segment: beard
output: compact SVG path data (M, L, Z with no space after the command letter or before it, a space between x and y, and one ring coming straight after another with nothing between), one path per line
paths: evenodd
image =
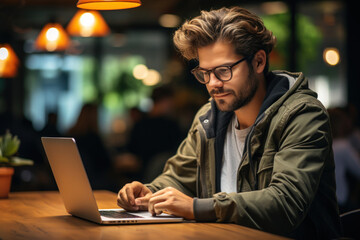
M250 71L246 82L244 87L237 92L233 91L235 90L221 88L215 89L213 89L209 94L213 97L214 94L217 94L228 93L234 96L234 99L229 102L228 102L223 99L218 99L214 98L218 109L221 111L225 112L229 112L234 111L241 108L245 106L252 100L254 96L257 91L259 84L259 79L256 78L254 72Z

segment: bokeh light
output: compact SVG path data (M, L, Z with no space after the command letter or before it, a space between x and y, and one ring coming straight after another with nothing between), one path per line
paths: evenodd
M330 65L333 66L337 65L340 61L340 56L339 52L337 48L326 48L323 53L323 57L325 62Z

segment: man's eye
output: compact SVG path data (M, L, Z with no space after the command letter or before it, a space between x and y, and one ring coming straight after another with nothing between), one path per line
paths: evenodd
M228 68L220 68L216 69L216 72L219 74L226 74L230 71L229 70Z

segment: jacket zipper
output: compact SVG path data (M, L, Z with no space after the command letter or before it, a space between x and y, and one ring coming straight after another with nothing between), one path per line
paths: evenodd
M201 185L202 182L207 182L205 181L201 181L204 176L203 172L202 171L201 172L203 163L202 164L203 159L203 155L205 150L204 142L205 144L205 133L201 126L199 126L197 127L200 137L200 151L199 158L197 174L198 173L196 184L197 197L204 197L203 191L204 187L202 186Z
M262 113L256 120L254 124L251 128L249 133L246 138L245 143L245 145L243 153L243 162L246 153L247 153L249 160L250 169L251 169L254 179L254 189L251 190L257 190L258 188L258 179L257 172L255 168L254 163L252 159L251 149L250 142L255 128L260 121L264 118L265 114L266 113ZM239 176L240 170L239 172L240 167L239 165L237 180L237 189L239 189L238 183Z

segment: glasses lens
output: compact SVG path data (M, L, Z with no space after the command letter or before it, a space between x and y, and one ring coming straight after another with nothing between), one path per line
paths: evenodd
M207 75L206 72L198 69L193 71L192 72L198 81L202 83L205 83L206 81L207 76L205 75Z
M225 81L232 79L231 78L231 69L228 67L218 67L214 69L214 73L218 79Z

